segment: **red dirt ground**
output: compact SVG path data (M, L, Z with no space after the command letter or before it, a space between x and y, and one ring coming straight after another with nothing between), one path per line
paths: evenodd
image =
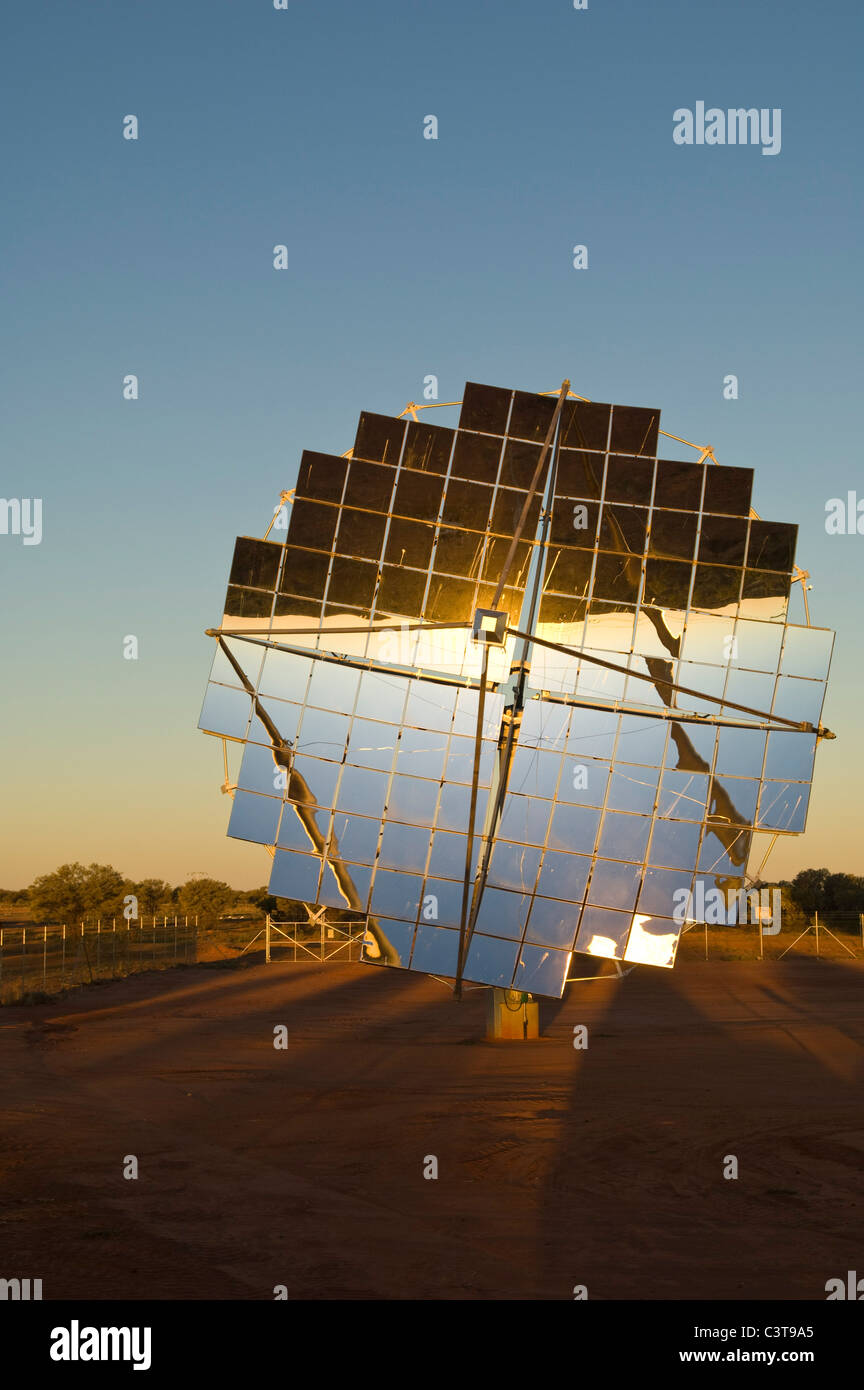
M592 1299L825 1299L825 1281L864 1267L864 1090L864 965L792 960L779 963L683 964L673 972L638 968L629 977L573 986L563 1004L544 1006L542 1039L527 1043L485 1043L483 991L457 1005L443 985L423 977L359 965L204 966L113 982L48 1005L0 1010L0 1062L4 1079L0 1275L42 1278L44 1298L270 1299L281 1283L291 1299L570 1299L580 1283ZM123 1180L123 1160L132 1153L139 1159L139 1180ZM739 1180L723 1180L724 1155L738 1156ZM588 1024L588 1050L573 1049L573 1027ZM424 1156L438 1158L438 1180L423 1179ZM277 1023L288 1026L288 1049L272 1047Z

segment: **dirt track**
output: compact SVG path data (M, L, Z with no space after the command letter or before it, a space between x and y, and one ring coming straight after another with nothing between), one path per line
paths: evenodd
M434 980L358 965L254 965L243 970L207 967L118 981L48 1006L0 1010L2 1099L0 1275L42 1278L44 1298L272 1299L274 1285L286 1284L289 1298L570 1299L578 1283L595 1299L756 1298L825 1299L825 1280L864 1267L864 965L800 961L778 964L683 964L673 972L638 970L624 980L573 986L563 1005L546 1005L541 1041L490 1045L483 1040L483 993L470 994L461 1006ZM588 1051L573 1050L573 1025L589 1025ZM740 1163L739 1180L723 1180L723 1159L733 1153ZM133 1153L139 1160L139 1180L123 1180L123 1160ZM274 1025L288 1025L288 1050L273 1049ZM425 1155L439 1159L438 1181L423 1178Z

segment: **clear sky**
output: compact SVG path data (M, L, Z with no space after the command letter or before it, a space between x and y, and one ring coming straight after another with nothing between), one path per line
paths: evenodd
M812 620L839 630L825 719L839 737L821 748L807 835L782 842L771 862L776 875L814 864L861 873L861 588L864 536L825 534L825 502L860 487L861 305L860 7L856 0L592 0L578 12L569 0L291 1L277 12L271 0L89 0L6 5L1 101L4 133L4 497L43 499L42 543L0 534L3 736L0 886L18 887L66 860L111 862L133 878L208 873L247 888L267 881L266 852L226 838L220 743L195 731L213 646L202 630L219 622L235 534L262 534L281 490L293 484L302 447L338 453L350 447L361 408L397 414L435 373L442 401L460 396L465 379L543 391L570 377L574 390L595 399L661 407L663 428L714 448L722 462L756 468L754 504L763 517L799 523L798 561L813 572ZM782 109L782 149L674 144L672 112L695 105ZM123 400L123 376L139 376L140 399ZM739 376L739 400L723 400L723 377ZM123 139L123 116L138 116L139 140ZM572 268L573 245L588 246L588 269ZM274 245L288 246L288 270L273 270ZM139 660L123 659L123 638L138 637ZM425 116L438 117L438 140L423 139Z

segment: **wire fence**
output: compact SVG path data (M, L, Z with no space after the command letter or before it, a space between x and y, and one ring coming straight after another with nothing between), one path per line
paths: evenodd
M244 953L256 945L263 945L266 963L274 961L317 961L323 963L334 959L343 963L360 961L363 942L366 932L365 921L332 923L327 921L321 909L314 910L312 920L289 922L274 921L268 915L261 929L244 948Z
M804 957L843 960L864 960L864 914L849 912L797 914L790 920L781 916L779 931L772 929L773 924L746 922L736 925L712 925L700 922L688 925L682 934L677 953L677 961L698 959L711 960L759 959L769 961Z
M59 925L0 925L0 1006L31 1001L96 981L123 977L133 973L197 962L200 936L197 918L176 916L128 921L124 919ZM708 961L753 959L770 961L806 957L822 959L864 960L864 913L844 912L785 918L776 933L766 923L743 922L738 926L692 923L682 935L677 954L678 961L701 959ZM242 944L241 953L263 947L266 961L359 961L366 923L358 922L328 923L320 913L310 921L288 923L266 920L256 936ZM237 924L236 932L246 937L250 923Z
M125 919L57 925L24 925L0 926L0 1005L30 1001L35 996L51 996L76 986L119 977L146 970L165 969L181 964L193 964L197 959L198 919L178 916L129 921Z

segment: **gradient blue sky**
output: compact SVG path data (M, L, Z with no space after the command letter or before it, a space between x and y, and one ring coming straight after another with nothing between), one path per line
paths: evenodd
M764 517L800 523L798 561L813 571L812 620L839 630L825 719L839 738L822 746L807 836L782 842L771 862L778 875L815 863L861 873L860 599L864 536L826 536L825 500L864 485L859 449L861 306L860 7L852 1L731 0L726 5L612 0L524 2L340 3L204 0L19 4L6 6L2 102L5 152L5 437L2 495L44 498L42 545L0 535L4 728L0 885L14 888L67 860L112 862L130 876L180 880L199 870L250 888L268 878L264 851L226 839L220 744L195 731L213 645L202 631L219 620L235 534L263 534L280 489L292 486L303 446L338 453L350 447L361 408L397 414L434 372L442 399L458 398L466 378L543 391L569 376L576 391L596 399L662 407L664 429L714 447L721 461L757 469L754 504ZM782 153L766 158L757 147L677 147L672 139L674 109L706 105L782 108ZM122 400L124 374L140 376L140 400ZM722 400L724 374L739 375L740 400ZM589 270L572 269L573 244L588 244ZM127 112L140 118L138 142L121 138ZM289 246L289 270L272 269L274 244ZM422 139L423 116L438 116L439 140ZM141 659L123 660L122 638L134 633Z

